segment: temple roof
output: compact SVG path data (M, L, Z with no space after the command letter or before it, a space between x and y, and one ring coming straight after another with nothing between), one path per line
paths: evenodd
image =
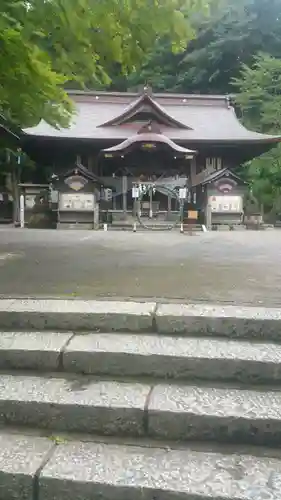
M139 96L139 98L135 100L118 115L112 119L99 126L109 126L127 124L130 120L135 119L142 114L149 113L151 118L157 119L162 125L166 125L168 127L175 127L185 129L191 129L181 121L177 120L154 99L149 95L145 92Z
M24 129L24 133L30 136L71 139L92 140L100 141L107 140L117 143L125 140L135 135L142 124L152 119L157 121L161 128L161 133L171 140L187 144L201 142L232 143L264 143L273 144L281 141L281 136L266 135L247 130L239 121L232 106L226 96L214 96L171 94L151 94L123 93L70 91L69 95L74 101L76 112L68 129L55 129L43 121L33 128Z
M200 184L203 185L220 180L221 179L227 177L233 179L242 184L248 184L243 179L232 171L227 168L224 168L220 170L214 171L207 176Z
M65 172L61 172L61 177L64 178L73 175L81 175L87 179L95 182L100 183L100 181L97 176L80 162L77 161L72 167Z
M104 149L102 151L103 154L117 154L126 153L136 146L147 149L151 149L156 148L160 145L165 147L167 147L176 153L192 158L196 153L196 151L183 147L177 144L173 141L161 133L161 128L159 124L151 121L141 127L136 134L132 136L118 144Z

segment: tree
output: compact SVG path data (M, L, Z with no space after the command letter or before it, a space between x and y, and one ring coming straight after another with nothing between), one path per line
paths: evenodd
M120 73L126 74L136 68L141 62L145 54L160 36L168 36L173 51L183 49L185 41L193 36L193 30L187 13L195 9L203 9L207 0L118 0L2 0L0 8L0 111L11 120L23 127L33 125L43 118L53 126L67 126L73 111L71 103L64 89L64 85L84 85L86 81L93 87L109 84L112 67L117 65Z
M221 4L218 9L214 11L213 16L202 25L197 38L189 47L179 69L176 87L182 90L200 91L202 93L229 93L233 91L232 78L239 76L241 64L252 65L257 54L262 51L277 57L281 50L281 25L280 20L281 0L235 0L237 1L227 0L226 4Z
M243 120L246 126L261 132L276 134L281 134L281 60L266 54L261 53L255 59L254 65L251 67L243 64L240 76L233 80L233 85L238 91L236 97L236 102L242 112ZM264 206L266 211L272 211L276 213L281 213L281 144L277 147L249 163L246 170L247 177L251 184L254 194Z
M13 200L13 221L15 222L19 221L19 204L20 192L19 185L21 181L21 177L24 169L28 168L32 168L34 164L28 157L20 148L16 148L12 141L10 140L9 148L7 147L0 149L0 160L1 174L4 174L5 177L6 187L8 191L12 196Z
M280 20L281 0L223 0L212 5L210 16L199 15L194 21L194 26L197 36L186 45L185 53L178 55L173 55L168 42L158 43L149 54L141 70L130 76L128 85L141 83L145 80L152 83L155 90L165 90L193 93L229 93L233 91L231 80L239 75L241 64L251 65L259 52L263 51L275 57L279 57L281 50L281 24Z

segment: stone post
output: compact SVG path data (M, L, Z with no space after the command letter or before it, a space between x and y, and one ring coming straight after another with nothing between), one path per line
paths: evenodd
M94 194L94 213L93 215L94 229L97 230L99 229L99 202L97 200L96 194Z

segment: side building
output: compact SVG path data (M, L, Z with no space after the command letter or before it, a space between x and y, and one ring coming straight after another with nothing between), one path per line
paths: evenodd
M53 179L53 202L58 204L58 221L60 225L82 223L89 225L103 219L105 213L110 213L113 220L129 221L136 208L134 193L138 192L137 212L148 218L171 221L178 215L178 193L180 188L187 187L187 208L200 213L201 220L206 222L209 212L214 223L228 222L241 223L243 212L243 197L246 187L235 171L241 164L265 152L281 141L281 136L265 135L247 130L239 121L227 96L166 94L152 93L151 89L145 87L140 93L98 92L71 91L70 95L74 102L76 111L69 129L55 129L43 121L35 127L23 130L22 147L38 166L48 167Z

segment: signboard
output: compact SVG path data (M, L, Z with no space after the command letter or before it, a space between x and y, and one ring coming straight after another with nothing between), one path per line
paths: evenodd
M230 213L242 213L243 211L243 200L242 196L228 196L224 195L226 196L210 196L209 199L209 203L212 212L217 213L227 212Z
M25 197L25 207L29 209L32 209L34 207L35 203L35 196L37 195L33 194L26 194Z
M187 195L187 188L185 187L183 187L179 189L179 198L182 200L186 199Z
M139 198L140 192L139 188L137 187L133 187L132 190L132 198L135 199Z
M94 193L60 193L59 211L85 211L94 212Z
M144 149L147 150L151 150L156 148L156 145L153 143L144 143L140 146Z

